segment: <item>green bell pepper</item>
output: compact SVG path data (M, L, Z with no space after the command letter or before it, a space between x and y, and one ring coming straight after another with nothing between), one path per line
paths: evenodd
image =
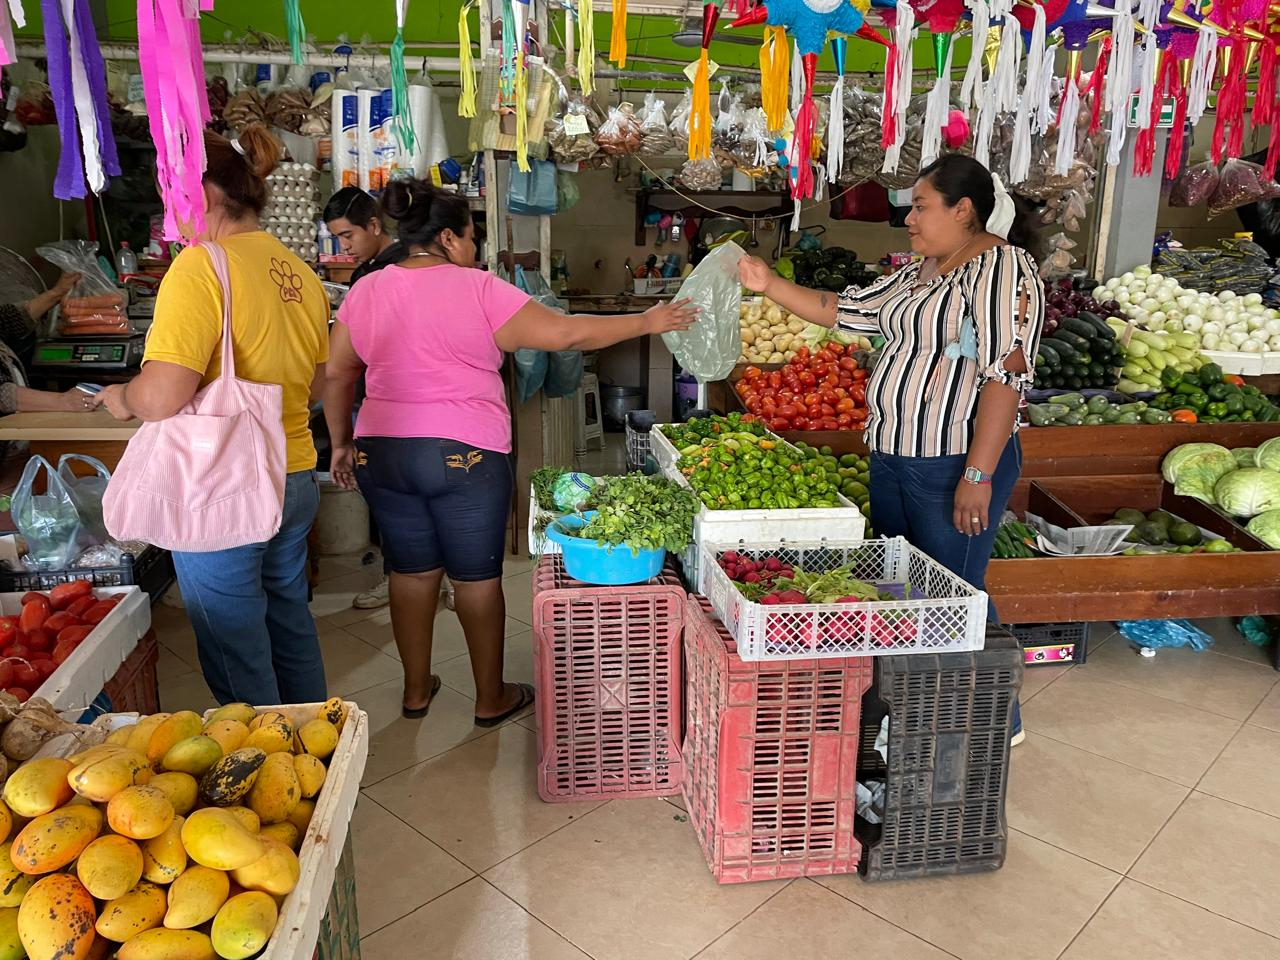
M1225 417L1228 413L1226 402L1209 402L1205 407L1205 413L1209 416L1220 418Z
M1223 372L1220 366L1214 363L1208 363L1201 366L1198 372L1198 376L1200 383L1208 385L1222 382Z
M1219 383L1211 385L1205 390L1211 401L1224 401L1228 395L1228 385L1223 383Z
M1183 373L1173 367L1165 367L1160 374L1160 379L1162 384L1165 388L1170 389L1177 387L1183 380Z
M1244 413L1244 407L1243 398L1238 395L1228 395L1224 401L1228 413L1232 415L1238 415Z

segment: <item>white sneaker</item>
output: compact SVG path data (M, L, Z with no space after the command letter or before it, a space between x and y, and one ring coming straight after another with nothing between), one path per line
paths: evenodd
M366 610L377 609L389 604L389 580L384 576L376 586L370 590L357 595L353 601L353 608Z

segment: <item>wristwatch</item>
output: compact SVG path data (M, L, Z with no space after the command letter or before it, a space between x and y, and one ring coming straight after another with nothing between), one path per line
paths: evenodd
M984 473L979 469L973 466L969 466L964 469L963 477L964 481L976 485L990 485L993 479L993 475Z

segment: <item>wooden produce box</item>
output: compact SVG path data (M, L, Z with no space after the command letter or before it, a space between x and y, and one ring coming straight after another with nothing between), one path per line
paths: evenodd
M1228 516L1191 498L1177 496L1157 473L1114 476L1042 478L1021 486L1010 506L1017 512L1029 509L1056 524L1096 524L1112 517L1116 510L1127 506L1147 512L1160 508L1222 536L1245 552L1226 554L1192 554L992 560L988 568L987 587L1003 623L1080 622L1126 619L1200 618L1280 613L1280 551L1271 551Z

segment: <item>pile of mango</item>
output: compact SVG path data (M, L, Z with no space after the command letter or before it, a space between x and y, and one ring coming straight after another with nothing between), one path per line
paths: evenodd
M326 761L336 749L347 714L343 702L335 698L322 705L316 717L298 725L281 712L259 712L247 703L222 706L206 721L192 711L151 715L111 732L104 742L68 757L37 756L17 768L4 784L0 821L0 960L96 960L113 954L121 960L244 960L257 954L271 938L283 901L298 883L301 869L297 854L327 775Z

